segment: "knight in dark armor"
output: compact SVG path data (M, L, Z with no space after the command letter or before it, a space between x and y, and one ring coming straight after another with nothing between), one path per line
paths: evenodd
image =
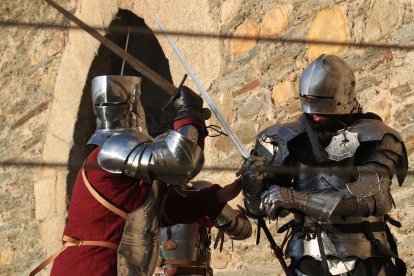
M396 175L399 185L402 185L407 174L408 164L406 149L401 137L397 131L383 123L380 117L372 113L363 113L355 95L355 79L351 68L339 57L332 55L321 55L305 69L300 80L300 96L303 113L298 120L270 127L258 134L252 156L247 159L242 168L245 206L249 213L254 216L265 216L272 220L285 216L291 211L294 218L289 224L278 230L288 229L290 237L284 254L292 260L289 269L290 275L404 275L406 271L405 264L398 256L396 244L387 223L399 226L388 214L395 205L390 190L393 176Z

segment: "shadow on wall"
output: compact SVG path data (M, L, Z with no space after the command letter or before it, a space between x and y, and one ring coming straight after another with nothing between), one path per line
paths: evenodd
M70 152L68 165L67 188L68 199L70 199L72 191L78 172L83 161L87 154L85 145L95 130L96 126L96 118L93 111L91 96L91 82L94 77L102 75L121 75L122 60L116 56L106 48L101 45L96 56L91 65L83 92L75 126L74 139L74 144ZM116 33L111 31L116 26L123 26L127 30L129 26L141 27L151 35L130 34L128 46L128 52L169 81L172 82L169 64L155 36L145 22L130 11L120 9L108 28L109 32L106 37L124 49L127 37L127 33ZM169 98L168 94L155 85L126 63L123 75L142 77L142 97L141 95L142 104L146 114L146 121L149 134L154 137L170 129L172 125L172 119L176 113L172 105L164 112L160 112L161 108L168 102Z

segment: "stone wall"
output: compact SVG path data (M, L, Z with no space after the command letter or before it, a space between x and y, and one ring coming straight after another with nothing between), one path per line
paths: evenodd
M358 97L365 110L379 113L386 123L400 131L406 143L410 161L413 162L414 135L413 126L414 97L411 91L414 84L412 76L414 51L370 47L363 48L314 44L288 43L254 39L274 37L366 43L413 45L414 1L402 0L320 0L310 1L288 0L282 1L224 0L181 1L82 0L60 1L61 4L91 25L107 27L119 9L128 9L144 20L146 25L153 30L157 30L154 20L160 18L166 29L187 32L202 32L229 35L250 35L250 40L173 37L178 46L244 144L251 149L255 133L273 124L290 120L300 115L300 104L298 100L298 79L305 66L322 53L337 54L346 60L356 72ZM0 213L0 275L26 275L36 264L59 248L59 242L66 217L70 180L70 169L67 164L81 159L81 155L73 155L73 147L80 147L89 137L82 120L83 104L88 95L87 87L94 58L99 48L99 43L79 30L12 27L1 26L0 92L2 96L0 118L0 161L54 162L55 167L0 167L0 197L2 205ZM264 240L258 247L252 238L245 242L225 243L223 253L213 252L213 264L217 275L265 275L283 274ZM403 259L408 260L409 272L414 269L413 207L410 199L414 193L412 179L408 178L404 186L393 190L397 206L392 214L403 222L403 228L394 231ZM25 1L3 0L0 5L3 20L19 20L25 22L51 22L67 26L69 22L41 0ZM206 146L206 166L238 167L242 160L234 145L226 137L208 138ZM173 81L177 85L185 71L163 36L156 36L168 60ZM234 172L204 170L199 177L225 184L234 180ZM230 203L234 206L242 202L239 198ZM209 124L219 124L213 117ZM270 228L275 230L276 224L271 223ZM279 244L282 237L276 236Z

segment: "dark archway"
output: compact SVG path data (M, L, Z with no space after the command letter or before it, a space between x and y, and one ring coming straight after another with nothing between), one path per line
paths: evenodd
M67 178L67 190L68 198L70 198L74 183L81 164L86 155L86 150L85 146L88 140L94 132L96 127L96 118L93 112L91 97L91 82L94 77L101 75L121 75L122 59L119 58L106 48L101 45L96 56L93 61L89 70L85 87L83 92L75 126L74 137L74 144L70 152L69 159L69 172ZM125 46L127 34L112 32L113 28L122 26L128 30L128 26L140 27L151 35L130 34L128 46L128 52L172 83L172 80L168 60L165 56L157 39L149 27L145 24L144 20L127 10L120 9L108 28L110 32L105 36L123 49ZM165 112L161 112L161 108L168 102L169 98L167 94L130 66L125 64L123 75L130 76L137 76L142 77L142 95L141 100L146 114L147 128L150 135L154 137L168 130L172 125L172 120L176 112L171 104Z

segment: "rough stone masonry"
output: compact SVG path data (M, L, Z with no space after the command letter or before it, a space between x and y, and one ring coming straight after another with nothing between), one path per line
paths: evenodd
M160 19L168 30L184 32L201 32L228 35L247 35L254 38L249 40L186 37L174 36L176 43L233 128L247 147L251 149L255 133L275 123L287 121L299 116L298 79L305 66L322 53L339 55L347 61L356 73L358 98L365 110L379 114L386 123L400 131L406 143L410 162L413 162L414 134L414 96L413 91L414 51L383 48L371 48L291 43L258 40L259 36L339 41L343 42L414 45L414 0L317 0L311 1L289 0L199 0L160 1L154 0L59 0L58 2L90 25L107 28L119 9L127 9L143 19L151 30L158 30L153 20ZM18 162L24 161L54 163L54 167L39 167L17 166L0 168L0 275L25 275L42 260L60 247L60 238L65 221L74 168L66 165L81 160L82 147L91 131L83 111L91 107L87 105L89 73L100 44L82 31L68 28L46 28L0 25L1 78L0 83L0 160ZM217 275L271 275L283 273L264 241L257 247L253 238L245 242L225 243L223 253L213 251L213 266ZM391 214L404 224L401 229L393 229L403 259L407 261L410 275L414 270L414 207L411 199L414 194L413 180L410 176L403 187L394 186L393 192L397 207ZM71 26L68 21L41 0L2 0L0 4L2 19L32 23L50 23ZM238 167L242 160L234 145L226 137L208 138L206 149L206 166ZM178 84L185 71L163 36L156 36L168 61L174 83ZM214 172L205 170L199 177L224 184L232 181L235 172ZM235 205L242 203L240 198L231 203ZM209 124L219 124L213 117ZM274 230L277 224L273 223L269 226ZM284 237L277 236L278 243Z

